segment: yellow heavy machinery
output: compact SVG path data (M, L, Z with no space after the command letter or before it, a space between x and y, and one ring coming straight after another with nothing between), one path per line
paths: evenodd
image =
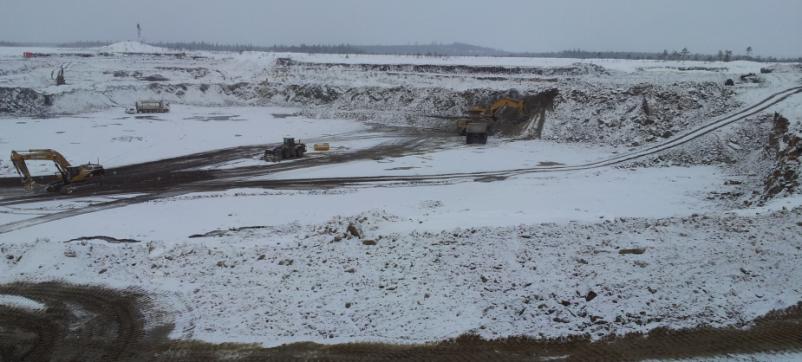
M489 107L484 107L476 106L467 111L469 118L459 120L457 124L460 134L466 134L466 130L469 123L474 124L478 122L485 122L489 124L496 120L499 113L500 112L508 110L516 111L519 116L523 114L525 106L524 101L510 98L500 98L492 103Z
M53 161L58 170L58 180L45 185L46 190L51 192L60 191L71 192L72 188L67 186L76 183L84 182L93 178L101 176L105 173L103 165L90 163L76 166L72 166L63 155L56 151L51 149L35 149L26 151L11 151L11 161L22 178L22 182L26 189L30 191L40 185L32 177L26 163L27 160L38 160Z
M524 112L524 101L516 99L508 98L501 98L493 102L488 108L476 106L472 108L467 112L470 114L476 114L481 116L495 118L497 112L505 107L509 107L518 111L519 112Z

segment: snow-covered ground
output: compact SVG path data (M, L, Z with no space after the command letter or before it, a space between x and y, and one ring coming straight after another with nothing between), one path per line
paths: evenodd
M0 118L0 154L7 155L13 150L20 150L48 148L57 150L75 164L100 161L105 167L111 167L156 160L205 151L238 146L280 143L285 136L298 138L305 141L324 140L357 133L367 130L366 126L358 122L341 119L315 120L292 115L297 109L273 107L201 107L173 105L169 113L150 115L129 115L121 108L72 116L62 116L51 118ZM52 162L31 162L31 171L35 174L50 174L56 172ZM9 162L0 162L0 176L15 176L16 172Z
M100 283L117 287L136 286L155 293L159 302L170 308L178 326L173 336L214 341L258 342L269 346L306 339L328 343L354 341L421 342L450 338L470 330L489 338L523 334L547 337L589 333L598 338L611 333L644 332L659 326L690 327L702 323L714 326L740 325L770 310L797 303L800 293L798 228L777 228L777 215L746 218L715 214L669 218L618 218L595 222L558 222L487 228L468 225L434 232L410 230L392 232L393 224L406 222L405 218L379 209L351 216L335 216L325 223L275 222L267 215L249 228L215 230L218 225L237 225L217 219L198 228L195 238L176 237L167 241L151 240L172 224L145 223L138 228L140 243L110 244L102 240L68 241L69 234L56 234L57 239L14 236L15 243L4 243L4 254L14 256L0 263L2 280L48 280L55 278L81 283ZM98 215L97 224L142 212L160 212L158 206ZM180 209L181 202L164 201L184 214L182 222L198 224L195 201ZM365 239L375 240L376 245L365 245L361 240L342 236L351 222L361 228ZM259 199L227 216L234 221L262 208L252 208ZM782 216L802 221L799 210ZM275 207L274 198L264 197L263 204ZM437 210L436 202L421 207ZM416 217L427 220L428 209ZM119 221L121 229L135 227Z
M53 280L136 288L151 292L177 323L173 338L260 343L270 346L293 341L332 343L349 341L426 342L473 332L489 338L516 335L547 337L588 334L596 337L668 327L744 325L761 314L802 301L802 196L783 194L763 206L731 203L730 194L753 201L762 191L762 170L749 168L766 158L763 139L737 124L680 147L690 160L670 167L613 167L581 171L523 174L504 179L488 177L430 182L377 182L341 187L286 189L241 188L211 192L176 191L144 201L17 228L0 235L0 281ZM0 48L0 87L30 88L55 97L45 116L0 114L0 155L14 149L55 148L77 164L99 159L107 168L229 147L275 143L287 135L311 142L330 142L336 155L397 145L401 140L418 139L420 145L396 154L369 154L354 160L247 176L246 181L386 175L427 175L581 164L604 159L674 136L740 106L748 106L781 89L799 85L802 71L792 67L761 76L764 82L723 88L723 81L768 65L750 62L721 63L512 58L420 57L197 52L179 56L128 42L99 49L81 49L99 56L69 59L67 87L53 87L49 72L66 61L57 57L21 59L22 49ZM406 113L424 114L461 107L428 96L458 96L469 88L538 90L546 86L558 86L565 98L547 118L546 141L492 138L486 146L465 146L457 136L410 127ZM329 69L319 64L400 64L549 67L572 67L581 62L581 72L543 83L501 75L499 81L456 72L456 79L438 74L392 74L377 70ZM133 196L126 194L0 205L0 226ZM171 113L141 118L125 114L122 108L143 97L173 101ZM709 162L701 150L721 146L736 139L741 163ZM796 124L802 119L802 95L765 110L767 116L778 110ZM232 170L270 164L245 157L200 168ZM286 71L275 60L287 58L309 64ZM3 155L0 176L16 175ZM41 163L33 171L52 173L52 165ZM91 236L131 239L113 244ZM350 224L361 230L361 238L348 234ZM157 73L168 81L142 80ZM651 112L640 109L647 97ZM643 131L652 126L658 137Z
M302 225L320 224L338 215L353 215L378 210L394 215L394 221L382 225L381 232L435 231L469 227L483 227L547 223L592 222L619 217L666 217L707 212L715 209L716 204L703 198L707 192L726 189L719 171L712 167L675 167L648 169L610 169L569 173L519 176L503 182L465 182L443 185L395 187L390 186L324 191L268 191L249 189L237 189L221 193L193 193L70 218L8 233L3 238L25 240L43 237L59 241L84 236L98 224L114 224L114 229L103 232L108 236L170 242L185 240L191 235L210 230L265 225L279 225L295 223ZM32 211L40 210L41 205L33 205ZM157 218L149 218L149 214L163 215ZM17 213L26 210L15 206Z

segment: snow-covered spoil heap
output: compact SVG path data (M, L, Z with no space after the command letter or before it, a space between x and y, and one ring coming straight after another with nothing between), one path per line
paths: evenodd
M257 88L258 95L272 102L325 106L327 115L369 119L386 123L403 121L415 126L436 124L437 120L420 118L424 115L459 116L472 107L503 97L519 98L556 88L560 92L554 113L549 115L543 135L547 140L637 146L667 138L704 120L723 114L737 107L739 103L733 99L734 91L717 81L718 72L708 71L699 77L690 77L689 73L668 75L643 71L632 73L610 70L596 64L574 63L556 66L498 66L445 64L361 64L300 62L280 57L272 69L268 80Z
M28 88L14 88L0 87L0 114L23 115L34 115L44 113L52 103L51 97L40 93Z
M116 53L138 53L140 54L145 53L152 54L161 53L165 53L169 51L165 48L157 47L153 46L139 42L133 41L124 41L111 44L100 48L101 52Z
M791 127L789 120L779 115L775 115L774 122L774 130L771 135L768 147L770 152L775 155L775 163L770 173L766 178L764 192L761 200L764 201L772 198L782 193L792 193L798 190L799 185L800 167L800 157L802 154L802 125L798 121Z
M561 90L555 113L547 123L545 137L553 140L562 141L635 146L670 137L688 128L700 120L720 115L734 108L733 91L713 82L683 82L669 85L636 84L626 88L611 88L607 86L586 83L571 90Z

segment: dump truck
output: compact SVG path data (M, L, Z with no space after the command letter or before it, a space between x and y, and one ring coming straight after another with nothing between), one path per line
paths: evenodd
M485 121L474 121L466 123L465 128L466 144L486 144L488 136L488 130L489 124Z
M130 114L141 113L166 113L170 111L169 103L162 101L150 100L141 101L135 102L135 107L127 109L126 112Z
M73 184L84 182L97 177L103 176L105 171L102 165L95 163L89 163L76 166L72 166L63 155L56 151L51 149L33 149L25 151L11 151L11 160L18 173L22 178L22 182L26 190L32 191L39 186L44 186L47 191L54 192L70 192L74 189ZM40 160L53 161L58 171L56 181L43 185L38 184L31 175L26 163L27 160Z
M296 142L295 138L284 138L282 144L267 150L265 150L263 158L265 161L278 162L285 159L300 158L307 151L305 143Z

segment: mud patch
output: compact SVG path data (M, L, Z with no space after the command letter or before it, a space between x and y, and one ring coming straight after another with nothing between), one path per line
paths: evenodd
M93 361L147 360L155 343L163 340L172 328L170 324L155 323L156 327L146 328L144 312L151 307L149 298L143 294L135 291L115 291L99 287L77 286L50 282L41 284L19 283L0 286L0 294L22 297L45 305L44 311L19 309L0 306L0 361L47 361L52 360L69 361L73 360Z
M105 241L109 243L137 243L141 242L140 240L123 238L122 239L108 236L104 236L100 235L101 236L88 236L80 237L72 239L65 241L65 243L76 241L81 241L98 240Z
M207 116L197 116L187 117L183 120L192 120L204 122L221 121L245 121L245 119L239 118L238 119L239 115L211 115Z
M279 119L283 119L291 117L295 117L301 115L298 113L273 113L270 115L274 118Z
M140 120L148 120L163 121L165 120L158 117L159 116L149 115L145 115L141 116L134 116L133 118Z
M507 179L509 177L505 176L502 176L493 175L489 176L485 176L474 179L475 182L482 182L487 183L492 182L503 181Z
M140 77L137 77L137 79L142 81L157 82L162 82L169 81L169 79L159 74L155 74L153 75L144 76Z
M564 164L559 162L547 161L542 161L537 164L537 166L545 167L552 166L563 166Z
M140 142L144 140L144 138L140 136L118 136L120 137L115 137L111 139L112 141L117 142L122 142L129 143L137 141L135 142Z
M231 228L223 230L215 230L211 231L201 234L194 234L189 236L189 238L194 238L217 237L221 237L233 234L241 231L254 230L265 229L269 226L247 226L245 227L241 227Z

